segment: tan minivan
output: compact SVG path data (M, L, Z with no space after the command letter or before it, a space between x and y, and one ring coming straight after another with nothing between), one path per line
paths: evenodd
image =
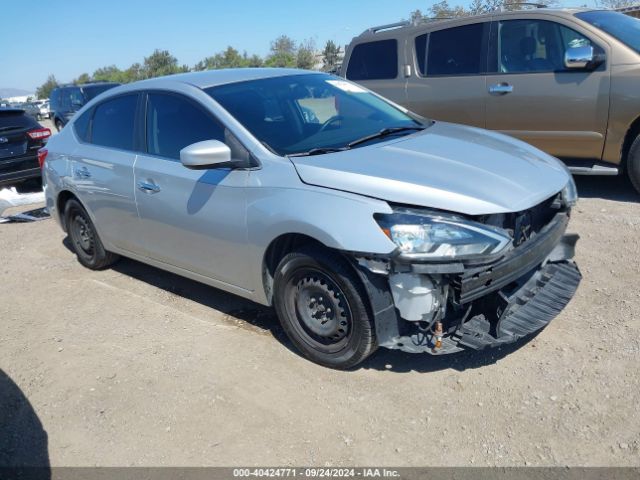
M635 188L640 192L640 20L609 10L567 9L542 9L503 12L416 24L404 22L369 29L353 39L346 52L342 75L365 86L421 115L439 120L466 124L498 131L521 139L565 161L574 174L614 175L627 171Z

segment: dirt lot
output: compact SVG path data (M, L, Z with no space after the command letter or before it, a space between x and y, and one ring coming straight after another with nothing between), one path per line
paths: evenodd
M582 199L569 228L582 236L576 256L585 278L571 305L533 340L499 350L435 358L382 350L355 372L332 371L312 364L292 351L271 311L229 295L127 259L102 273L82 269L67 246L62 231L50 220L27 224L0 224L0 326L0 459L39 459L56 465L502 465L640 465L640 303L639 278L640 198L624 183L612 178L579 178Z

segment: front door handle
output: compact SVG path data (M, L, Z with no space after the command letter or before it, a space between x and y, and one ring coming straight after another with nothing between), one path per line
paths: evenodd
M154 183L140 181L137 184L138 189L146 193L147 193L151 194L160 192L160 187Z
M507 83L501 83L490 86L489 91L490 94L499 95L505 95L513 92L513 86Z
M88 168L83 166L83 167L76 169L74 173L76 177L81 178L89 178L91 177L91 173L89 172Z

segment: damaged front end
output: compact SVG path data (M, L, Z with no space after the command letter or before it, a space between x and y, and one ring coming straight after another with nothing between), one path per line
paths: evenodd
M571 206L576 202L564 191L527 211L471 218L431 212L426 214L402 207L394 207L394 214L377 219L382 228L400 247L393 257L385 258L356 255L359 273L368 291L376 324L377 339L380 346L416 353L446 354L468 349L482 349L513 342L542 329L568 304L578 287L581 275L573 260L578 235L566 234ZM396 237L393 228L400 221L404 221L402 228L395 228Z

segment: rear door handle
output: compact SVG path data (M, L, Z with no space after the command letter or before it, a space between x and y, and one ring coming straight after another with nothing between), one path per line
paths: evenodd
M147 193L151 194L160 192L160 187L154 183L148 182L143 182L141 181L137 183L137 185L138 189L146 193Z
M507 83L499 83L501 84L497 84L490 86L489 91L490 94L499 95L505 95L513 92L513 86Z
M83 167L76 169L75 172L76 177L81 178L90 178L91 174L87 167Z

